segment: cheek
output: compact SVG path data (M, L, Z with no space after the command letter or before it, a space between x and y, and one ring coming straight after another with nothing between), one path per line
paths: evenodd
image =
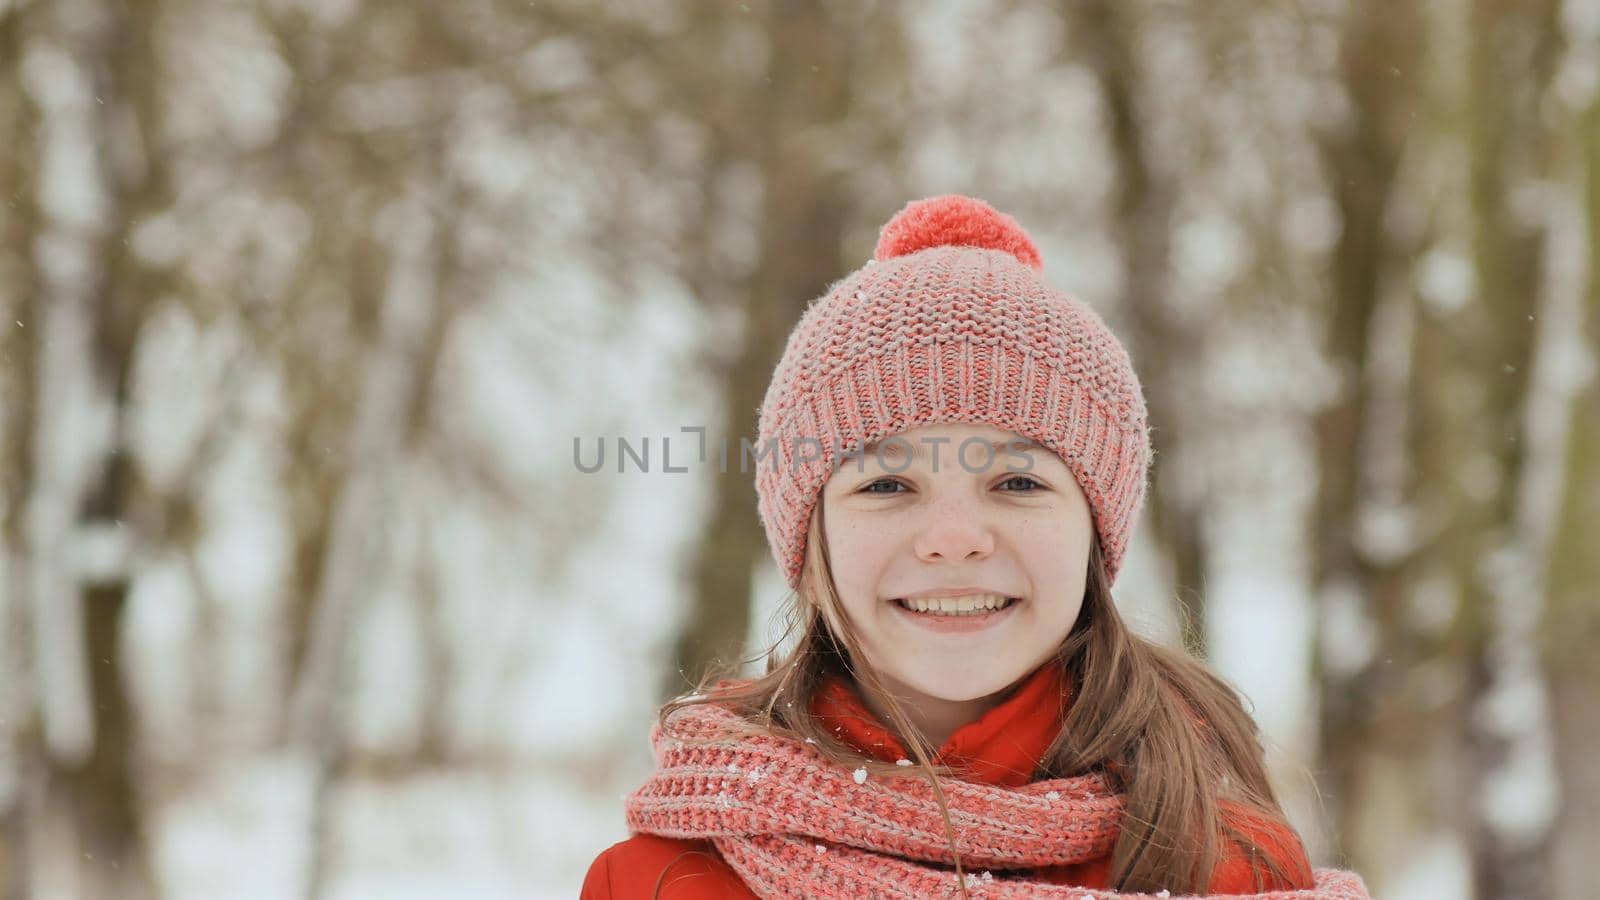
M870 535L847 515L840 515L836 519L825 517L829 564L835 586L845 607L855 616L868 605L875 592L880 568L878 558L881 554L881 543Z
M830 563L836 570L865 571L879 565L889 554L889 548L893 546L894 534L884 528L882 522L868 520L844 510L831 517L825 516L825 521Z
M1025 557L1036 563L1047 562L1060 571L1075 571L1086 568L1090 542L1093 538L1092 525L1086 511L1079 510L1074 513L1055 513L1047 516L1031 517L1015 535Z
M1053 628L1057 619L1075 619L1087 581L1088 543L1092 538L1069 527L1041 528L1030 532L1019 547L1019 553L1027 570L1029 583L1047 605L1039 612L1050 619Z
M834 581L841 602L854 618L859 619L873 610L881 580L868 560L855 558L842 565L835 565L833 572Z

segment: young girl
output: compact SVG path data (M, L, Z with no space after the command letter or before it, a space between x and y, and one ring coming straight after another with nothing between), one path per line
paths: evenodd
M1037 248L1016 220L971 197L945 196L911 203L884 226L873 260L812 303L791 336L761 407L755 456L760 515L775 558L794 592L789 650L768 650L765 676L724 681L666 704L651 734L659 769L625 803L632 837L604 851L588 870L584 900L651 898L1099 897L1225 893L1276 897L1367 898L1354 873L1313 869L1268 784L1256 728L1233 691L1195 659L1133 635L1119 616L1110 591L1143 500L1150 458L1145 405L1127 353L1092 310L1046 284Z

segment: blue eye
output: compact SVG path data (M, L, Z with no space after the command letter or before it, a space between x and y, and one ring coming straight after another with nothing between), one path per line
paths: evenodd
M880 486L898 487L902 485L900 482L890 479L879 479L863 487L859 492L867 494L889 495L900 493L900 491L894 490L873 490Z
M1020 490L1008 491L1011 492L1024 493L1031 492L1036 489L1042 489L1043 485L1035 480L1026 476L1011 476L1002 482L1002 486L1012 484L1021 483L1024 487Z

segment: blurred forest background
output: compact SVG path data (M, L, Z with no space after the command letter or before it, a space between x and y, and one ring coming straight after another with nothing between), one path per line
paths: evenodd
M929 0L922 2L467 0L0 0L0 898L572 898L594 854L625 835L620 797L647 773L650 714L717 654L763 642L783 590L766 555L749 475L661 471L662 438L747 436L783 340L807 303L870 255L878 227L910 199L951 191L979 196L1016 216L1041 244L1047 278L1097 307L1132 351L1151 405L1159 468L1118 600L1152 637L1188 641L1253 700L1288 809L1319 862L1355 866L1381 898L1591 898L1600 873L1600 269L1600 1L1328 0L1267 4L1230 0ZM656 443L651 472L578 472L573 446L618 438Z

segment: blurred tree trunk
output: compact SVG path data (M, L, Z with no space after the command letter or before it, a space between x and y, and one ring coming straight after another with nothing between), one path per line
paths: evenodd
M696 219L682 234L686 245L679 275L699 301L739 316L748 324L739 347L707 347L717 382L727 386L721 416L728 445L728 470L717 469L711 484L711 512L694 547L689 596L691 607L677 637L671 671L661 683L661 694L671 696L698 682L711 665L741 651L749 620L750 574L763 546L748 476L737 473L738 434L754 435L754 413L762 396L747 385L757 380L762 357L774 345L775 316L760 314L765 301L756 282L762 259L746 272L729 272L719 264L712 237L718 233L718 218L731 214L718 203L718 186L744 166L750 166L763 137L749 126L768 114L759 106L757 90L707 91L707 148L701 180L701 202ZM724 39L718 27L726 13L707 5L697 5L695 33L714 43ZM704 464L717 465L721 441L711 423L706 423ZM771 29L762 27L762 40L772 42Z
M34 478L30 440L36 415L38 354L33 334L24 327L0 327L0 354L8 371L0 386L0 438L0 467L9 482L0 515L0 567L5 571L0 590L0 759L11 769L0 777L10 783L0 790L0 899L23 900L30 896L30 820L34 777L42 762L42 747L35 713L35 678L30 670L27 568L23 565L27 543L22 505L16 498L26 496ZM10 151L0 156L0 293L7 303L0 322L39 322L42 302L32 256L33 237L39 229L38 190L39 110L23 87L22 61L32 18L15 9L0 13L0 134L13 135Z
M756 442L757 412L785 340L805 306L848 269L843 256L843 236L854 212L846 173L829 155L836 150L822 136L847 120L861 60L855 57L856 42L842 22L819 5L791 0L775 0L768 10L765 30L770 50L769 75L737 104L743 122L756 129L748 148L762 184L759 261L746 298L743 343L722 372L726 386L722 423L728 444L728 470L713 478L711 513L697 548L691 576L692 607L680 631L665 692L672 695L697 682L715 662L740 655L750 626L751 572L766 550L752 489L753 473L739 472L740 437ZM707 441L712 447L718 436L708 429Z
M97 101L94 134L101 180L108 190L114 224L95 248L101 260L88 285L83 314L88 323L93 387L108 408L112 423L108 442L99 449L71 529L79 540L95 539L114 550L102 571L68 570L81 604L81 663L88 666L91 725L88 755L78 759L50 755L46 788L67 811L77 838L82 897L153 898L156 889L138 784L138 737L124 674L122 624L133 573L123 523L137 521L136 507L145 501L133 468L130 442L132 361L140 332L154 302L172 289L169 275L138 259L133 250L134 228L172 203L172 193L162 135L161 65L154 47L160 14L154 3L134 2L109 10L113 17L94 38L105 43L106 57L89 57L104 64L92 70ZM81 567L87 560L65 557L66 565Z
M1532 641L1533 635L1519 635L1508 606L1541 605L1545 600L1519 577L1533 574L1529 537L1535 524L1519 520L1528 453L1523 414L1528 405L1537 322L1545 299L1545 223L1523 215L1512 204L1519 186L1548 177L1547 92L1559 54L1556 0L1512 5L1496 0L1475 0L1471 9L1469 136L1476 302L1456 325L1440 318L1422 321L1437 328L1439 343L1460 342L1453 354L1462 379L1481 384L1482 409L1465 410L1448 378L1435 380L1431 401L1450 435L1461 435L1435 485L1441 504L1465 499L1460 477L1486 455L1492 465L1494 489L1476 503L1468 500L1460 519L1470 531L1444 547L1463 595L1458 629L1466 670L1460 728L1474 790L1463 799L1478 898L1548 896L1548 830L1532 835L1504 823L1508 812L1496 809L1490 782L1506 769L1519 743L1543 738L1527 732L1549 727L1542 714L1520 723L1499 723L1491 712L1491 693L1511 679L1542 678L1542 672L1513 672L1506 642ZM1415 433L1417 450L1440 447L1433 436ZM1517 584L1507 584L1502 569L1518 576ZM1544 696L1545 684L1529 685Z
M310 861L307 868L305 896L314 898L325 894L335 844L332 789L342 776L349 752L350 698L357 637L378 571L393 563L386 523L412 425L411 414L422 407L417 394L430 386L422 381L419 362L431 344L431 332L443 322L432 278L438 274L450 235L442 233L430 214L407 206L393 246L384 249L394 274L363 284L378 313L367 342L361 388L348 440L352 456L363 464L351 468L335 499L329 541L312 611L309 642L293 709L297 743L311 750L316 764ZM429 289L420 292L406 287L417 283L400 269L420 265Z
M260 152L267 184L278 195L306 211L311 233L293 278L277 300L284 310L270 315L245 305L241 310L259 346L279 355L289 416L283 436L284 451L294 462L284 473L291 528L284 619L286 684L279 711L278 738L292 744L297 729L296 710L316 688L306 682L326 673L310 673L320 590L329 568L337 498L359 460L352 447L354 415L368 358L363 352L328 354L326 336L296 334L295 325L331 309L344 310L353 332L338 337L363 351L375 344L388 260L373 233L384 200L399 193L404 183L393 162L381 154L386 142L348 127L347 114L338 108L339 87L362 81L362 61L379 55L369 51L368 19L358 15L333 28L300 8L285 7L262 12L261 24L269 30L293 80L276 140ZM383 13L400 21L398 6Z
M1579 145L1584 161L1588 278L1581 311L1583 343L1588 352L1587 380L1575 398L1565 458L1564 487L1548 572L1548 595L1541 637L1551 691L1551 712L1557 769L1561 791L1561 808L1550 838L1548 896L1572 900L1593 895L1597 868L1594 849L1600 846L1600 770L1594 749L1600 746L1600 658L1594 649L1600 645L1600 556L1595 549L1600 543L1600 380L1594 361L1600 359L1600 100L1594 100L1583 119Z
M1160 547L1171 562L1186 644L1196 653L1205 654L1205 583L1206 553L1201 507L1177 488L1173 460L1184 460L1183 435L1193 433L1186 386L1198 368L1198 343L1166 302L1171 261L1170 230L1179 188L1160 170L1147 148L1141 101L1143 87L1134 43L1139 32L1136 4L1092 0L1063 3L1062 12L1069 22L1073 55L1087 60L1098 81L1106 111L1105 127L1115 160L1117 183L1113 196L1114 219L1111 226L1123 280L1121 307L1129 324L1125 339L1144 386L1155 454L1150 475L1149 518Z
M1370 874L1381 845L1366 842L1364 811L1385 808L1374 803L1371 779L1390 775L1390 769L1377 764L1399 752L1379 741L1403 738L1420 730L1398 724L1408 717L1400 675L1408 671L1394 613L1400 608L1403 559L1390 567L1378 564L1358 552L1357 535L1362 477L1360 453L1367 429L1380 426L1367 418L1370 333L1385 273L1393 267L1392 250L1385 246L1385 213L1390 203L1408 109L1408 93L1417 79L1397 80L1391 72L1417 58L1422 31L1413 6L1363 0L1346 13L1340 51L1340 78L1349 103L1347 116L1333 133L1319 136L1320 148L1341 226L1331 261L1331 296L1323 350L1338 379L1335 396L1317 416L1314 429L1319 472L1312 518L1312 581L1322 623L1318 631L1333 641L1349 641L1354 635L1338 624L1355 620L1378 632L1368 653L1351 660L1330 655L1327 639L1315 649L1313 665L1320 694L1319 750L1322 788L1329 804L1336 847L1341 841L1353 864Z
M1357 124L1329 147L1330 173L1344 220L1335 260L1335 300L1328 352L1342 377L1342 392L1318 423L1323 480L1318 492L1316 575L1326 632L1317 658L1322 695L1322 758L1337 829L1357 868L1378 879L1399 873L1428 835L1452 838L1471 855L1477 896L1537 895L1540 848L1514 844L1492 825L1494 813L1483 809L1487 784L1508 755L1510 738L1482 724L1489 691L1505 680L1506 601L1498 572L1534 552L1517 532L1524 461L1523 420L1542 279L1543 227L1520 220L1508 203L1515 187L1542 172L1539 108L1550 69L1550 12L1486 1L1472 6L1465 57L1470 91L1452 98L1464 153L1465 229L1451 230L1460 217L1442 216L1441 248L1465 247L1474 277L1459 305L1433 298L1414 298L1406 495L1422 533L1411 547L1379 546L1363 537L1369 477L1361 454L1370 430L1399 427L1370 417L1367 382L1374 312L1396 292L1387 279L1409 275L1399 262L1411 254L1394 245L1387 208L1417 59L1415 23L1390 6L1363 8L1352 18L1342 57ZM1413 614L1425 585L1448 596L1452 606L1441 625L1428 625ZM1369 642L1353 663L1340 643Z

